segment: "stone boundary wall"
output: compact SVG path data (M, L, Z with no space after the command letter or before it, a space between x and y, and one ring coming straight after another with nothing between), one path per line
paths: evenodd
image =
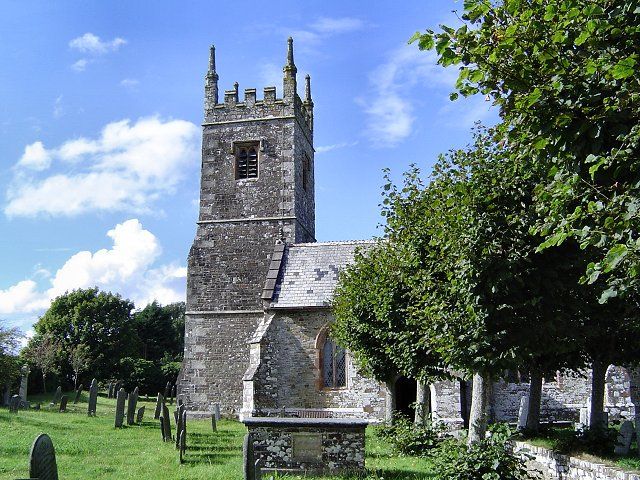
M535 471L542 473L544 480L553 480L557 479L564 480L640 480L640 474L626 472L621 469L592 462L561 454L548 449L523 442L513 441L512 445L514 453L526 459L527 467L531 472Z

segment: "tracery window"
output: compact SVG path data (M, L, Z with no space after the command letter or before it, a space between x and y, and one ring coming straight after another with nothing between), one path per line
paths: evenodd
M331 339L327 338L325 341L322 352L322 372L323 386L326 388L340 388L346 386L346 357L345 350L340 346L335 344Z
M254 178L258 177L258 144L251 144L249 145L241 145L236 148L236 159L235 172L237 180L243 179Z

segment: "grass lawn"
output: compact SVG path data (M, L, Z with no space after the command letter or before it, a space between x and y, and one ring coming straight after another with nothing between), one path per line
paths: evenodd
M566 450L562 445L567 445L575 433L573 429L569 428L553 428L542 432L536 437L522 439L528 443L554 450L582 459L598 463L602 463L631 471L640 471L640 458L636 441L632 442L629 455L622 457L613 455L601 456L595 456L582 449L574 449L567 452L561 450Z
M186 463L180 466L174 444L162 442L159 424L153 417L155 401L145 402L141 396L138 406L146 405L146 412L142 425L114 429L115 401L99 395L96 417L87 417L87 394L78 405L69 404L67 413L60 413L55 409L49 410L44 401L42 411L21 411L17 414L9 414L7 409L0 410L0 479L28 478L28 461L31 444L38 434L46 433L51 437L56 450L56 456L60 478L64 480L84 479L121 480L146 478L155 480L198 479L242 479L242 440L246 430L240 422L222 420L218 425L218 432L212 432L210 420L190 420L188 424ZM434 478L429 461L421 458L397 457L391 453L389 446L373 435L370 428L367 432L367 454L366 463L369 474L364 478L409 480ZM32 405L44 398L29 397Z

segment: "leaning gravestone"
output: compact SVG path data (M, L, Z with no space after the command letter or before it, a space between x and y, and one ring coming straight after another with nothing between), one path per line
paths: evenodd
M88 414L90 416L94 416L96 415L98 387L97 380L94 378L91 383L89 391Z
M73 404L77 404L79 401L83 390L83 386L81 383L76 391L74 399Z
M68 401L68 397L67 395L63 395L60 401L59 412L66 412L66 409Z
M111 399L112 397L113 399L114 391L113 393L114 386L113 382L110 382L108 386L108 393L107 398Z
M21 399L19 395L13 395L10 400L9 405L9 411L12 413L17 413L20 405Z
M180 448L180 438L179 434L183 429L183 423L182 425L183 419L184 408L185 407L181 406L176 410L175 414L176 424L176 449Z
M133 425L135 417L138 395L138 388L137 386L129 396L127 408L127 425Z
M115 414L115 428L121 428L123 424L125 403L126 392L121 388L117 393L116 409Z
M59 402L62 395L61 386L58 386L54 394L52 401L49 406L52 407L56 405Z
M217 431L217 426L215 414L213 414L212 413L211 418L212 431L215 432Z
M29 367L26 363L21 369L21 379L19 391L19 396L26 401L27 399L28 382L28 378L30 371Z
M221 417L220 409L220 405L219 403L215 403L214 406L214 412L216 420L216 421L220 421Z
M243 446L243 462L244 480L255 480L255 464L252 438L251 434L247 433L244 437Z
M170 442L173 440L171 433L171 429L170 416L169 411L166 405L163 404L162 409L162 414L164 429L164 435L165 441Z
M162 409L162 405L164 402L164 398L162 394L158 392L154 415L154 419L159 419L161 414Z
M30 468L29 475L31 479L46 480L58 480L58 475L55 454L55 450L52 442L49 436L45 434L40 434L35 440L32 446L30 456Z
M517 427L518 430L524 430L527 424L528 414L529 402L528 395L523 395L520 402Z
M259 459L255 461L254 478L256 480L262 480L262 476L263 460Z
M184 457L186 446L186 430L185 432L184 430L180 432L178 436L179 440L179 460L181 464L184 463Z
M624 421L621 425L616 444L614 451L615 454L623 456L628 454L630 449L632 439L634 432L634 427L632 421Z
M137 424L141 424L142 421L144 416L145 411L145 407L144 405L138 409L136 417L136 422Z
M166 441L166 439L164 427L164 419L162 415L159 417L162 440L165 441Z

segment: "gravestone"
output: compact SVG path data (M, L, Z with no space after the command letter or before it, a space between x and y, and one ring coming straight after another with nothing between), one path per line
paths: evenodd
M91 383L89 391L88 412L88 416L94 416L96 415L98 387L97 380L94 378Z
M59 402L62 395L61 386L58 386L54 394L52 401L49 406L52 407L56 405Z
M122 387L117 393L116 409L115 414L115 428L121 428L123 424L126 393Z
M35 410L39 411L41 408L41 404L39 403L34 406L34 410Z
M255 461L255 463L254 476L255 480L261 480L262 478L262 474L263 462L262 458Z
M171 433L171 427L169 410L165 404L163 404L162 407L162 415L164 422L164 429L165 441L170 442L173 440Z
M180 448L180 439L178 433L182 432L184 428L183 422L184 418L185 418L183 414L185 413L184 408L184 406L180 406L176 411L175 413L176 423L176 448Z
M159 419L161 414L162 408L162 404L164 403L164 399L162 394L158 392L154 415L154 419Z
M170 404L173 404L174 400L174 399L176 396L177 388L175 384L174 384L171 390L171 393Z
M630 449L632 439L634 432L634 427L632 421L624 421L621 425L616 444L614 451L615 454L623 456L628 454Z
M144 416L145 411L145 407L144 405L138 409L136 417L136 423L141 424L142 421Z
M221 418L220 408L220 404L219 403L215 403L214 406L214 412L217 423Z
M108 386L108 396L106 396L110 399L113 398L113 393L114 386L113 382L110 382Z
M68 397L67 395L63 395L61 398L60 403L59 412L66 412L66 409L68 401Z
M519 410L517 428L519 430L524 430L527 424L528 414L529 402L528 395L523 395L520 401L520 405Z
M83 386L81 383L76 391L74 399L73 404L77 404L79 401L83 390Z
M163 442L164 441L166 441L166 438L164 430L164 419L162 415L159 418L160 424L160 428Z
M138 397L138 388L137 386L129 396L127 408L127 425L133 425L134 423L135 416Z
M9 405L9 411L12 413L17 413L20 405L21 399L19 395L13 395L10 400Z
M49 436L45 434L40 434L35 440L32 446L30 454L30 466L29 475L31 479L46 480L58 480L57 463L56 465L55 451L53 444Z
M171 382L168 381L165 387L164 394L165 395L163 395L165 399L169 398L171 391Z
M253 448L253 443L251 434L247 433L244 437L243 444L243 466L244 480L255 480L255 462Z
M212 431L215 432L217 431L217 427L215 414L212 413L211 418Z
M185 432L184 430L180 432L178 436L179 440L179 461L181 464L184 463L184 458L186 443L186 430Z
M29 367L26 363L21 369L21 381L19 391L19 396L26 401L27 399L28 382L28 378L30 371Z
M3 388L2 399L2 406L8 406L10 401L11 396L10 393L10 386L9 384L5 384Z

